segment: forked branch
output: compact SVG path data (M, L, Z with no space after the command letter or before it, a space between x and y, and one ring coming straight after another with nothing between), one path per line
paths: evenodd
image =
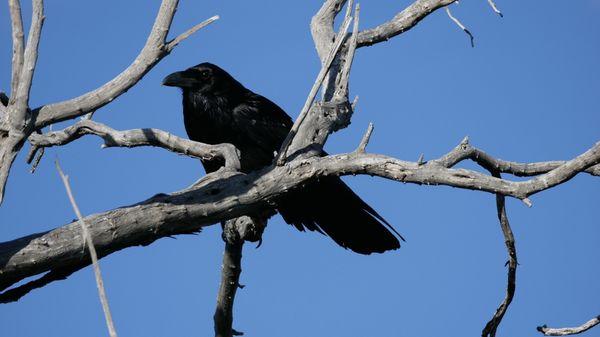
M159 195L138 204L86 217L85 221L88 225L99 256L105 256L126 247L148 244L162 237L198 231L205 226L262 210L275 208L279 198L291 190L317 177L357 174L369 174L407 183L450 186L464 189L477 190L523 199L566 181L579 172L583 172L600 162L600 142L581 155L555 168L528 180L515 182L490 176L471 170L450 168L462 160L473 159L471 155L476 152L464 141L448 154L438 159L423 163L401 161L391 157L374 154L356 152L324 157L298 158L282 166L273 166L248 174L242 174L226 171L213 173L189 189L168 195ZM72 223L46 233L36 234L9 242L0 243L0 291L25 278L49 271L68 268L72 266L83 267L90 258L73 239L80 228ZM516 164L522 167L551 167L543 163L532 164ZM498 166L498 172L510 168ZM489 158L485 159L493 164L498 161ZM5 300L2 293L0 301Z

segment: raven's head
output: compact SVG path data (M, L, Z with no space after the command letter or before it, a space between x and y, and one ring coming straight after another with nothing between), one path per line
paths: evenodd
M189 91L201 94L218 94L244 87L241 84L225 71L216 65L209 63L202 63L185 70L173 73L163 79L163 85L168 86L179 87L185 91Z

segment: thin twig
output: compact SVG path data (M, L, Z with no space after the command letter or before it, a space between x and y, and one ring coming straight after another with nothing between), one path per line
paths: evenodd
M374 127L373 123L369 123L368 127L365 133L362 138L360 143L357 149L356 150L357 153L365 153L366 147L368 145L371 135L373 131Z
M457 25L469 36L470 40L471 46L474 47L474 37L470 31L466 28L466 26L461 23L457 18L453 16L448 6L446 7L445 8L447 13L450 19Z
M181 42L199 30L212 23L220 18L218 15L216 15L194 26L167 43L165 49L170 52L173 48L174 48Z
M327 57L323 63L323 65L310 92L298 118L296 120L290 131L283 142L276 161L279 166L284 165L288 148L311 107L317 93L331 66L333 61L338 53L343 42L352 18L348 17L344 22Z
M592 328L600 323L600 315L593 318L587 322L578 327L556 328L549 328L545 325L537 327L537 330L547 336L562 336L578 334L586 331Z
M489 5L490 5L494 12L500 16L501 17L503 17L503 13L498 9L494 1L495 0L488 0Z
M83 238L83 246L87 245L92 262L97 286L100 299L104 313L108 330L111 337L118 337L116 332L104 286L100 268L98 263L98 259L92 238L89 232L82 215L77 205L72 192L68 178L63 172L57 159L55 162L56 167L65 187L72 206L77 216Z

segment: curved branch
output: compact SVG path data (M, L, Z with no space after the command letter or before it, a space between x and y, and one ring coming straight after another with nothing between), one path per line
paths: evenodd
M456 1L457 0L417 0L390 20L374 28L362 31L358 37L358 48L368 46L385 41L410 29L435 10L448 5Z
M514 297L516 286L516 274L518 263L514 235L511 228L506 211L505 196L497 193L496 198L497 212L500 225L504 238L505 244L509 259L506 264L508 265L507 281L506 294L504 299L497 309L493 316L483 329L482 336L494 337L498 328ZM500 172L490 168L490 173L497 178L501 178Z
M212 145L200 143L179 137L158 129L136 129L121 131L115 130L103 124L88 119L84 119L71 126L60 131L51 132L44 134L33 134L28 138L34 148L41 148L64 145L73 141L87 134L100 136L104 141L103 147L128 147L151 146L161 147L173 152L209 161L216 159L223 159L226 168L234 170L240 170L240 164L239 153L233 145L229 144L220 144ZM35 153L34 150L29 153Z
M102 86L94 90L75 98L66 101L45 105L34 110L37 117L35 128L40 129L48 125L58 122L75 118L92 112L107 104L125 92L134 85L159 62L180 42L199 29L216 20L219 17L212 17L182 34L170 42L165 42L178 4L178 0L163 0L156 18L153 27L145 45L140 53L129 67L113 79Z
M199 231L202 227L247 214L253 214L262 210L275 208L279 197L309 181L323 176L340 175L368 174L408 183L451 186L465 189L478 190L522 199L568 180L577 173L585 170L600 161L600 142L585 153L542 175L523 182L514 182L489 176L471 170L447 168L441 165L443 158L426 163L407 162L386 156L356 152L331 156L294 160L283 166L272 166L246 175L225 170L219 171L209 175L189 189L168 195L158 195L139 204L85 217L100 258L126 247L149 244L162 237ZM89 257L81 245L82 241L78 227L74 222L49 232L37 234L0 244L0 291L23 279L58 268L63 268L85 261L89 261Z
M537 327L537 330L547 336L562 336L578 334L586 331L592 328L600 323L600 316L596 316L598 317L593 318L587 322L578 327L558 328L549 328L545 325Z

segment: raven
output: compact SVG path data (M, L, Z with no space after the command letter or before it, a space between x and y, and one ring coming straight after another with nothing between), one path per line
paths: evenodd
M275 154L280 148L293 123L290 117L278 106L268 99L251 91L218 66L208 63L202 63L182 71L173 73L164 78L163 85L182 88L183 98L183 113L186 132L191 140L209 144L231 143L241 151L241 171L247 173L272 164ZM402 236L382 217L349 188L339 177L324 177L301 188L288 192L278 203L278 210L285 221L302 231L306 229L328 235L339 245L361 254L380 253L401 247L398 237L403 240ZM207 173L217 171L223 162L214 161L201 161Z

